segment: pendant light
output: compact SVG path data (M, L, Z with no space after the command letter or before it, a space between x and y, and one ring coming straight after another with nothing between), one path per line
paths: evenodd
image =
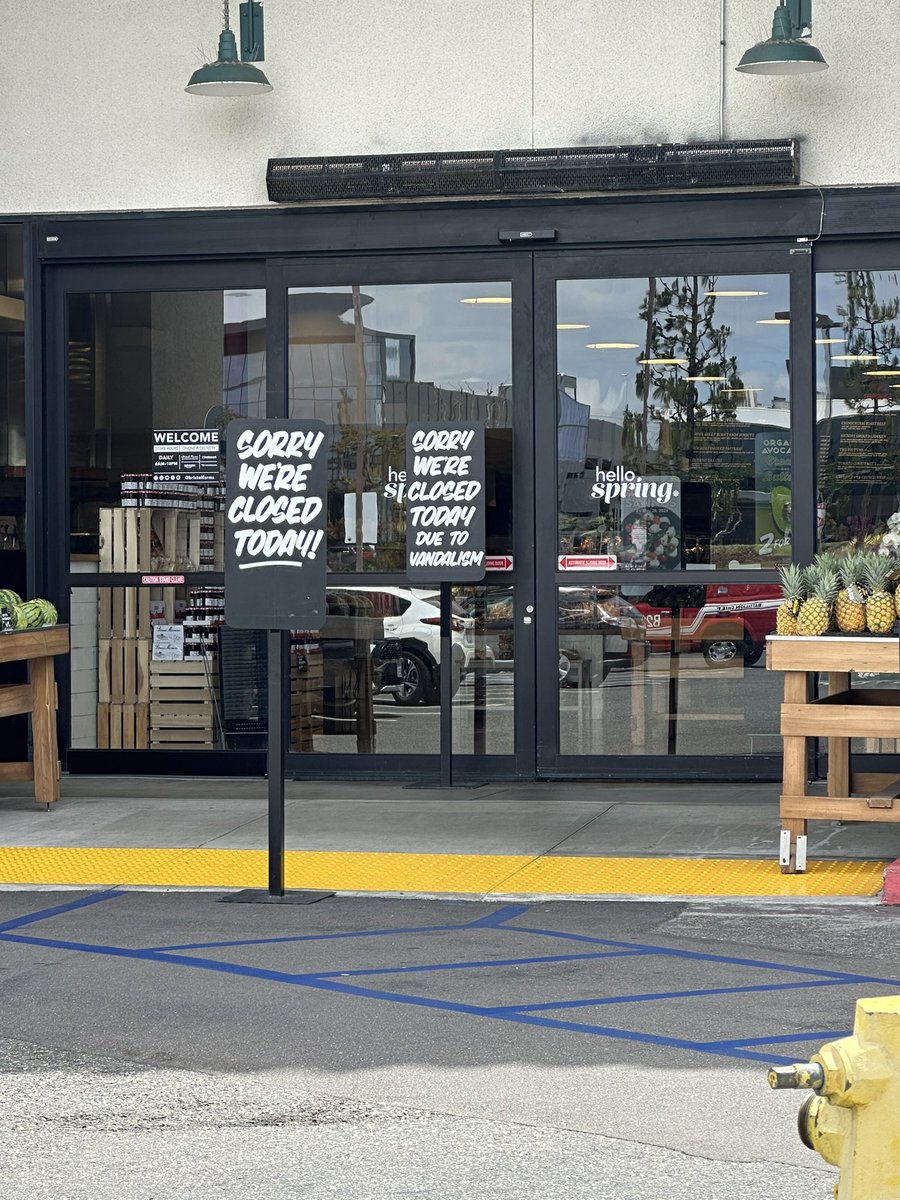
M241 4L242 36L241 58L238 57L236 38L229 25L229 0L224 0L223 7L224 28L220 34L217 59L194 72L185 90L189 94L215 96L252 96L265 94L274 90L265 75L252 61L262 61L262 6L258 2Z
M736 68L740 72L759 75L789 75L806 74L826 69L828 65L820 51L809 42L804 35L809 30L809 13L812 0L782 0L775 11L771 38L752 47L744 54Z

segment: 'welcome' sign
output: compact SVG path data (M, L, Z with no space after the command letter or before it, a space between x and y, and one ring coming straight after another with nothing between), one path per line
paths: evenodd
M475 582L483 579L485 572L485 471L484 426L479 423L428 423L410 425L407 430L406 503L407 574L412 582Z
M326 507L328 448L327 427L320 421L245 419L230 422L226 438L225 580L225 615L228 626L257 629L320 629L326 617Z

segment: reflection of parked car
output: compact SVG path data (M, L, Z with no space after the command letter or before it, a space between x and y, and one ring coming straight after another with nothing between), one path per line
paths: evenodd
M747 666L757 662L764 652L766 635L775 631L777 608L783 596L777 584L728 584L724 582L705 586L653 587L633 602L645 616L647 641L650 648L671 653L673 641L673 615L677 620L680 652L702 652L709 666L725 666L743 661Z
M439 595L414 589L388 586L368 588L350 587L328 588L328 612L337 611L342 593L352 593L358 605L362 599L370 615L383 622L384 638L372 646L375 691L392 694L395 703L402 705L437 704L440 700L440 618ZM456 605L451 617L453 686L455 692L472 659L474 645L473 622Z

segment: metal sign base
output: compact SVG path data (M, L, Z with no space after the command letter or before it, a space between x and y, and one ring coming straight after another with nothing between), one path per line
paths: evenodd
M299 905L312 904L334 896L335 892L325 891L317 891L302 889L289 890L281 894L275 894L264 889L242 889L242 890L219 897L219 902Z

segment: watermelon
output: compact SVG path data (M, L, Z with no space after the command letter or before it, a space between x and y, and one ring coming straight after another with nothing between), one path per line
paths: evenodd
M27 628L25 616L20 605L10 604L1 604L0 609L6 609L9 615L13 630L21 630Z
M23 619L26 628L40 628L44 623L44 616L40 601L28 600L17 606L16 609Z
M33 602L41 607L43 619L42 624L46 626L52 625L56 625L58 621L58 615L56 607L47 599L39 598Z
M0 608L7 607L11 608L15 605L20 605L22 601L21 597L11 589L0 589Z

